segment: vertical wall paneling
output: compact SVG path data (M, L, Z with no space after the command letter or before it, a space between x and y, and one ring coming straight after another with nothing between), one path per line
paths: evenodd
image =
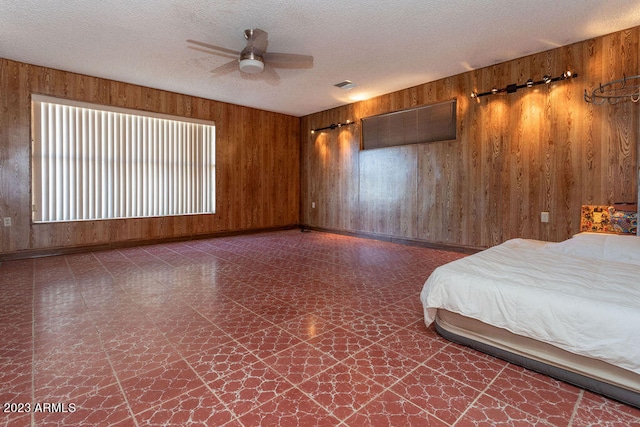
M481 247L492 246L514 237L560 241L579 231L580 205L585 204L607 204L638 199L639 105L630 101L614 105L592 105L583 101L584 90L612 80L639 74L639 27L468 72L302 118L301 177L301 222L310 226L353 232L369 233L447 244ZM420 105L441 102L453 98L458 99L458 139L454 142L419 144L412 148L393 148L359 151L360 129L354 128L349 135L339 133L307 139L304 135L312 128L347 119L355 120ZM472 90L484 91L514 83L522 84L529 78L540 79L545 75L558 76L567 69L578 73L578 78L519 90L515 93L483 97L478 104L468 98ZM336 149L333 138L351 137L349 150ZM541 223L539 214L544 211L550 212L550 223ZM356 218L351 222L341 220L344 215ZM311 197L321 210L311 208Z
M350 108L343 107L328 114L319 113L312 121L302 120L306 127L301 132L301 138L307 146L313 147L312 151L303 152L301 175L305 186L301 194L301 206L313 220L315 226L350 230L356 228L359 173L358 155L360 144L360 127L358 123L346 127L324 130L311 135L310 130L346 120L354 114ZM313 155L312 159L304 156ZM315 202L315 209L311 206Z
M360 227L376 234L406 237L412 237L415 233L417 208L416 157L417 146L413 145L385 149L361 151L359 157L359 169L360 173L359 188Z
M0 59L0 170L0 217L12 217L12 227L0 227L0 254L20 251L83 246L125 241L183 237L220 232L289 226L299 223L300 165L300 118L128 84ZM30 165L30 100L32 92L81 101L214 121L216 125L216 214L179 216L143 219L90 221L46 224L31 224Z

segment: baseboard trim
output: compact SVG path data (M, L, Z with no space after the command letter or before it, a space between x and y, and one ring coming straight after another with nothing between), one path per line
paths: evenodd
M487 248L479 247L449 244L373 233L352 231L304 225L295 224L286 226L224 231L203 234L150 239L146 240L131 240L90 245L36 249L31 249L20 251L0 254L0 262L60 255L65 255L93 251L99 251L167 243L246 235L295 229L301 229L301 231L313 231L364 238L395 243L450 251L468 254L477 253Z
M434 242L417 239L406 238L381 234L365 232L351 231L304 225L299 226L303 231L306 230L324 232L335 234L351 236L407 245L416 246L449 251L470 254L477 253L487 248L486 247L468 246L464 245L448 244L440 242Z
M215 238L246 235L287 230L296 229L300 229L299 225L295 224L286 226L224 231L202 234L182 236L176 236L143 240L130 240L106 243L68 247L62 247L38 249L30 249L19 251L0 254L0 262L6 261L72 254L91 251L97 251L117 249L157 244L179 242Z

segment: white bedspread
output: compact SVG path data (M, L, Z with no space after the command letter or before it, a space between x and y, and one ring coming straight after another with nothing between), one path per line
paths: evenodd
M525 336L551 344L574 353L605 361L640 374L640 238L633 236L596 235L584 233L560 243L550 243L531 240L514 239L474 255L447 264L436 269L425 283L421 296L427 326L433 322L437 308L443 308Z

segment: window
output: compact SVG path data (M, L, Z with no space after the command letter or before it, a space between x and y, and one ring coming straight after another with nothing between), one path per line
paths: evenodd
M362 119L362 149L372 149L419 143L423 143L452 140L456 139L457 126L456 111L458 102L454 99L449 101L412 108Z
M32 189L34 222L48 222L145 217L215 213L215 125L210 122L108 107L32 95Z

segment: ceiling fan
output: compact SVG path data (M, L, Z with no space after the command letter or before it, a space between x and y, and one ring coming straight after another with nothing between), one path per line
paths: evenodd
M232 58L232 60L212 70L214 74L221 75L230 73L239 70L242 77L250 77L266 72L264 78L275 82L280 78L273 68L313 68L313 57L308 55L267 52L268 40L268 33L260 29L248 29L243 32L246 40L246 46L240 51L235 50L190 39L186 41L196 46L189 46L190 48L212 54Z

